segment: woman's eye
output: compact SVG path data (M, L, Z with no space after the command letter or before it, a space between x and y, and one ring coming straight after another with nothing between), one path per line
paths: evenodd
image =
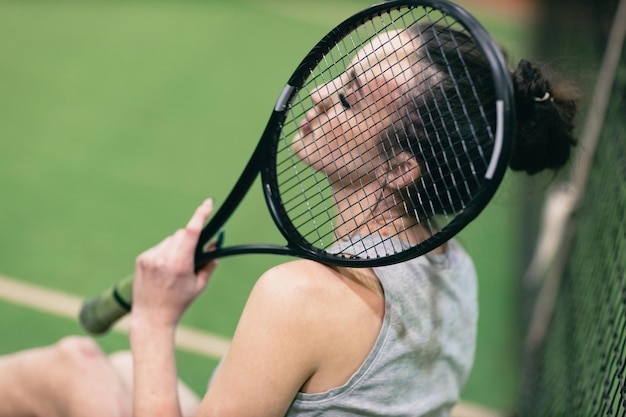
M345 109L350 109L351 107L351 105L347 100L346 96L342 93L338 93L339 99L340 102Z

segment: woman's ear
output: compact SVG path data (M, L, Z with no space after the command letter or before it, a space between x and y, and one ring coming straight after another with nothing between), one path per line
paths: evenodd
M378 176L382 186L387 186L396 190L405 188L419 179L421 172L420 166L415 156L405 150L395 155L388 161L386 165L380 168L383 172Z

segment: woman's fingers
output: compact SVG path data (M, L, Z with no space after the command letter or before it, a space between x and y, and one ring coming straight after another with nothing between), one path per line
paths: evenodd
M134 287L135 305L134 311L139 310L143 312L148 311L148 317L161 323L176 324L187 308L206 286L211 275L216 266L216 262L210 262L196 274L194 263L195 250L199 236L213 208L212 200L207 199L195 211L185 228L179 230L155 246L138 256L136 270L136 279ZM147 315L139 314L144 317Z
M193 258L199 237L207 220L211 214L213 209L213 199L207 199L197 208L184 229L178 230L173 236L173 241L170 247L170 253L175 256L181 258L189 258L193 264Z
M191 218L187 224L186 229L190 232L195 233L199 236L208 218L212 212L213 208L213 199L206 199L196 210Z

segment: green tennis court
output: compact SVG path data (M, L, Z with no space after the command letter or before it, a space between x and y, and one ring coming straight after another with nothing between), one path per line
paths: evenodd
M284 83L302 57L322 35L341 19L370 4L367 0L305 2L288 0L207 2L64 0L56 2L30 1L0 1L0 259L0 275L80 297L95 295L132 271L135 256L183 224L197 204L208 196L220 203L231 188L252 151ZM516 257L519 215L526 201L516 195L516 178L509 178L491 206L459 238L472 254L479 272L481 316L475 368L463 398L504 411L512 407L517 396L516 285L520 267ZM227 338L231 336L251 285L263 270L283 259L262 255L223 259L210 288L185 316L184 325ZM0 354L51 342L67 334L83 333L75 320L5 300L0 287ZM232 242L261 242L278 239L257 188L227 226L226 239ZM484 24L516 59L524 53L524 29L521 22L502 21L499 16L486 14ZM180 350L179 375L200 393L218 359ZM107 351L129 347L125 335L113 332L99 339Z

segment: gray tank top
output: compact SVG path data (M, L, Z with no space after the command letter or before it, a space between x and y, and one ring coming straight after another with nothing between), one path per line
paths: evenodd
M456 242L450 241L445 254L437 255L430 254L399 264L375 269L385 294L385 312L382 327L374 346L366 360L344 385L321 393L298 393L286 415L290 417L326 416L330 417L357 416L448 416L453 405L458 401L460 390L466 381L473 362L477 320L477 301L476 274L470 258ZM379 245L399 245L399 242L381 241Z

